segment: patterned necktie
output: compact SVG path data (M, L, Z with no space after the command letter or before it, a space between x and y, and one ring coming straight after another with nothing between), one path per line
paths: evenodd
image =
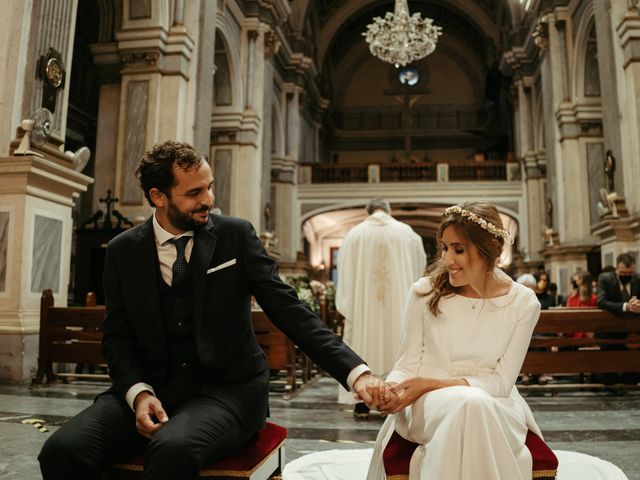
M170 239L169 242L176 245L177 257L172 267L172 282L171 286L174 287L180 285L183 281L187 272L187 262L185 256L185 249L187 243L191 237L187 236L182 236L184 237Z
M623 302L627 302L630 298L630 297L627 285L621 285L621 298Z

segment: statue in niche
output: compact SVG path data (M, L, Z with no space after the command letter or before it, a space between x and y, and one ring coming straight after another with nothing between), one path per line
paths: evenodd
M272 209L270 203L267 203L264 208L263 215L264 213L264 226L265 230L259 236L260 239L263 246L269 255L277 257L278 253L275 251L275 247L278 243L278 239L273 229L272 220L273 214Z
M263 214L264 214L265 223L264 223L266 231L271 231L273 230L271 222L272 215L273 215L270 203L268 201L265 205Z
M551 199L552 198L547 198L546 203L546 223L548 228L551 229L553 228L553 203Z
M612 153L610 149L606 151L604 166L604 170L606 178L606 186L609 192L614 192L614 178L616 167L616 160Z

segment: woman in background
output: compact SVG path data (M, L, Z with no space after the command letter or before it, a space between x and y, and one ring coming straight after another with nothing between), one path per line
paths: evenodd
M593 279L592 275L588 271L577 273L575 280L577 287L567 299L566 306L569 307L588 307L597 308L597 296L593 291L593 287L592 283Z

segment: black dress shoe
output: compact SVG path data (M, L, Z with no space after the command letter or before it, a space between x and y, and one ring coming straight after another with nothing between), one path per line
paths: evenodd
M368 406L364 403L356 403L353 414L355 418L367 418L369 414L370 410Z

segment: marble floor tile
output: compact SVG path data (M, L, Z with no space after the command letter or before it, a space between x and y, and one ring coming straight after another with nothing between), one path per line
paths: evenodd
M571 450L594 455L618 465L631 480L640 480L640 394L632 393L625 397L613 395L606 392L583 392L579 394L564 392L554 396L529 396L527 400L549 444L556 449ZM46 438L69 418L90 404L96 395L108 387L106 383L83 382L71 384L56 384L46 387L32 389L27 386L0 385L0 480L36 480L40 478L37 455ZM351 405L337 404L338 385L333 379L320 377L289 400L283 399L282 393L271 394L271 420L288 428L289 434L286 444L286 458L290 461L312 452L334 449L373 448L378 430L384 419L374 413L367 420L357 420L353 418ZM44 420L49 432L43 433L31 426L20 423L26 418L38 418Z

